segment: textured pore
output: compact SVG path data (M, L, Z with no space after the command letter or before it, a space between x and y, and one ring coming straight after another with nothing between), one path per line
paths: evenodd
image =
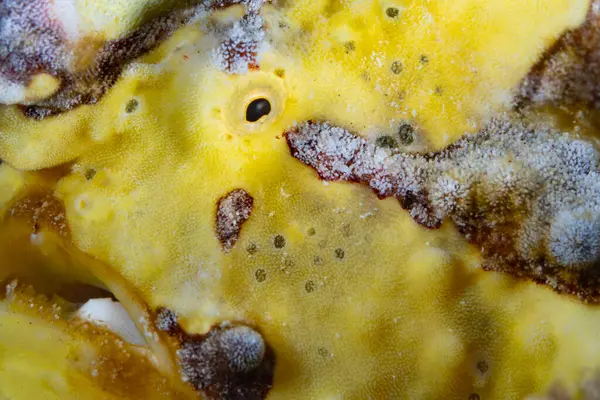
M381 197L395 196L416 222L431 228L438 228L445 219L450 219L471 242L479 245L487 260L486 267L532 277L536 280L550 284L558 290L598 299L600 292L600 285L597 279L600 257L600 183L598 153L592 144L542 127L528 128L523 123L497 118L476 135L468 136L439 153L415 154L389 153L344 129L326 124L308 123L288 133L287 137L293 156L315 169L324 180L349 181L367 184Z

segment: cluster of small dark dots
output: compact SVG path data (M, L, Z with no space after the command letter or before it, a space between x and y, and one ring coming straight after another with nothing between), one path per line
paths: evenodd
M346 53L348 54L352 52L356 49L356 45L354 41L350 41L345 43L344 44L344 48Z
M252 255L256 254L258 250L258 246L254 243L250 243L246 248L246 251L251 255Z
M403 90L399 92L397 96L397 100L400 102L403 102L405 100L406 96L406 92Z
M334 252L336 258L341 260L342 259L345 257L345 253L343 249L339 248L336 248Z
M407 146L413 143L414 141L414 129L410 124L404 123L404 124L400 125L398 129L398 136L400 141L403 145Z
M261 283L265 281L267 277L267 274L265 270L263 269L257 269L255 272L255 278L257 282Z
M274 247L278 249L284 248L286 244L286 239L282 236L280 235L276 235L274 238L273 243Z
M468 400L481 400L480 396L477 393L473 393L469 395Z
M274 70L274 74L278 77L280 78L284 78L285 76L285 70L282 68L278 68Z
M489 366L486 361L479 361L477 364L477 369L483 374L484 374L489 370Z
M390 68L392 73L396 75L400 74L402 72L403 68L403 66L401 62L399 61L393 61Z
M89 168L91 169L86 170L85 175L86 180L92 180L95 176L97 172L95 169Z
M307 235L310 236L315 236L316 234L316 229L313 227L312 227L307 230Z
M317 265L321 264L323 260L322 259L320 256L314 256L313 259L313 263Z
M288 257L287 256L284 260L284 266L287 267L291 267L295 266L295 262L292 258Z
M329 351L327 349L323 348L319 348L318 350L318 354L323 357L327 357L329 355Z
M315 285L313 281L307 281L305 284L305 289L307 293L310 293L314 292L315 288Z
M375 145L379 147L386 148L394 148L398 147L396 140L392 137L388 135L384 135L377 138L375 142Z
M350 224L346 224L342 225L342 233L344 237L350 237L352 234L351 228Z
M386 15L390 18L397 18L399 15L399 9L395 7L390 7L386 9Z
M429 59L427 55L421 55L420 58L420 62L423 64L427 64L429 63Z
M139 101L136 99L132 99L128 101L125 107L126 114L127 113L132 113L136 111L139 105Z
M443 91L443 87L439 86L436 86L434 90L434 93L437 95L442 95L444 90Z

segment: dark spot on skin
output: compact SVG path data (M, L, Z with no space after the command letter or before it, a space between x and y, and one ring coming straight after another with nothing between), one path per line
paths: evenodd
M398 75L403 71L403 66L401 62L399 61L393 61L390 68L393 74Z
M405 146L411 145L414 141L414 134L415 130L414 129L410 124L406 123L399 125L398 132L398 137L401 143Z
M468 400L480 400L480 396L478 395L479 394L473 393L469 395Z
M443 95L443 87L441 86L436 86L434 90L434 93L439 96Z
M489 367L486 361L479 361L477 364L477 369L483 374L485 374L489 369Z
M391 136L387 135L383 136L381 136L376 139L375 144L376 146L386 148L397 148L398 146L397 142Z
M339 248L336 248L334 252L336 258L341 260L342 259L345 257L345 253L343 249Z
M86 180L92 180L95 176L97 172L95 169L88 169L87 171L86 169L85 176Z
M329 355L329 351L325 348L319 348L318 350L318 354L322 357L328 357Z
M305 284L305 289L307 293L310 293L314 292L315 288L315 285L313 281L307 281Z
M348 54L356 50L356 46L354 41L350 41L345 43L344 44L344 48L346 53Z
M257 269L255 272L255 278L257 282L261 283L265 281L267 277L267 274L265 270L263 269Z
M421 64L425 64L424 65L429 63L429 59L428 56L424 55L422 55L421 54L420 59Z
M316 229L313 227L312 227L307 230L307 235L310 236L315 236L316 234Z
M323 260L322 259L320 256L314 256L313 258L313 262L316 266L317 265L321 264Z
M390 18L397 18L399 14L399 9L394 7L388 7L386 10L386 15Z
M263 98L253 100L247 107L246 112L246 120L249 122L256 122L265 116L269 115L271 111L271 105L268 100Z
M176 313L163 309L159 309L154 323L160 331L166 332L179 343L179 348L176 353L183 379L197 390L202 392L208 399L255 400L261 400L265 399L273 384L276 361L274 351L257 330L243 324L224 323L211 329L208 333L200 335L188 334L178 323Z
M243 225L249 218L253 209L255 199L242 189L235 189L219 200L217 207L216 232L223 249L227 252L231 250L239 238L239 235Z
M139 103L137 99L132 99L128 101L125 108L126 113L132 113L136 111L139 105Z
M252 255L256 254L258 250L258 246L254 243L252 243L247 246L246 251L251 255Z
M273 244L275 248L280 249L285 247L286 245L286 240L283 236L279 235L276 235L273 240Z
M275 69L274 73L277 77L282 78L286 77L285 76L285 70L282 68L277 68L279 69Z

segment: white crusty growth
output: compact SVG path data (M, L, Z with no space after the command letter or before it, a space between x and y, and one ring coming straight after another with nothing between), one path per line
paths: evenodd
M230 74L245 74L251 69L257 67L258 57L265 40L264 21L259 12L264 0L239 1L221 2L219 3L243 4L246 9L245 15L239 20L234 22L220 32L216 32L221 38L221 42L213 51L213 59L216 66L221 70Z
M26 102L25 89L33 75L42 71L49 72L54 75L69 68L74 59L71 50L76 44L78 30L78 19L74 2L68 0L56 2L45 0L32 0L28 1L0 1L0 103L9 104Z

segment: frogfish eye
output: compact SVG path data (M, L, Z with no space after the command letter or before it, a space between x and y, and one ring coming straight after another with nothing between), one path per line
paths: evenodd
M255 122L259 121L263 117L269 115L271 111L271 103L267 99L263 98L258 98L249 103L246 110L246 122Z

